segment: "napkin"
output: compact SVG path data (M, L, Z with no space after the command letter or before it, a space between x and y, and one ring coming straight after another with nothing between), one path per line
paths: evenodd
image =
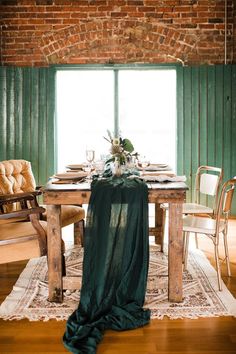
M157 165L153 164L145 168L145 171L165 171L170 169L171 168L167 165Z
M179 176L161 175L156 176L152 175L146 175L148 174L139 177L146 182L150 181L151 182L185 182L186 180L186 176Z
M142 176L146 175L149 176L159 176L164 174L170 176L175 176L174 172L170 170L164 170L166 171L160 170L162 171L144 171L144 173L142 173Z

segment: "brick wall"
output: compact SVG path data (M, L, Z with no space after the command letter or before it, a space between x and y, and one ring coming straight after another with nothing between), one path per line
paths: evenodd
M50 64L114 63L172 63L181 62L187 65L194 64L223 64L225 57L225 0L90 0L0 0L1 51L0 53L1 65L34 66L46 66ZM235 0L227 0L227 63L236 63L236 7Z

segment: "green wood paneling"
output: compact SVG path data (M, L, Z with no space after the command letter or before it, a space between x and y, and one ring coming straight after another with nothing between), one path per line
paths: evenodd
M33 171L34 171L35 178L38 180L39 174L39 172L37 168L38 164L38 160L34 160L34 156L38 156L39 158L38 147L39 149L39 144L41 145L41 141L39 142L39 128L38 124L39 118L39 102L40 98L39 89L39 70L40 69L36 68L31 73L31 90L32 94L30 106L31 107L30 128L31 145L30 154L30 159Z
M6 100L6 94L7 90L6 83L6 70L1 70L0 68L0 149L1 159L4 159L6 155L7 136L6 131L7 131L7 127Z
M47 134L45 128L47 125L47 99L46 95L47 89L47 75L46 77L47 70L42 70L41 74L39 77L39 82L38 91L43 92L45 93L39 96L38 105L38 136L40 136L40 144L38 144L39 163L39 167L45 163L44 157L47 156L47 143L46 136ZM40 181L45 180L45 175L47 176L48 165L47 163L45 167L43 170L39 169L38 172L38 178ZM54 118L52 115L52 119L54 120ZM53 146L50 148L53 149Z
M14 158L15 154L15 118L14 114L15 100L14 78L14 68L10 68L7 72L7 124L7 132L6 130L7 138L7 144L6 149L7 147L7 153L9 157L10 158Z
M197 167L202 164L222 166L224 170L224 181L236 174L236 65L218 66L176 67L177 73L177 168L178 174L186 174L190 189L187 199L192 200L192 190ZM35 177L39 184L45 183L48 177L56 171L56 145L55 104L55 68L28 68L0 67L0 160L15 158L21 158L31 161ZM236 201L232 212L236 215Z
M191 70L190 68L186 68L183 82L185 102L184 106L184 117L188 116L188 119L184 119L184 139L185 143L184 156L185 174L187 178L187 183L191 191L192 185L191 167L192 161L191 150L192 143L191 136L192 138L191 131L191 119L192 121L191 110L192 112L191 105L192 90L191 79Z
M182 173L187 176L190 189L188 193L187 200L191 201L193 197L191 187L193 187L194 177L196 170L199 165L209 165L222 167L224 171L224 181L236 175L236 65L222 65L218 66L206 66L177 68L177 123L178 147L177 145L178 157L177 161L178 169L178 173ZM233 214L236 215L236 196L235 194L233 210Z
M216 74L216 85L215 89L216 95L215 118L216 136L215 144L216 154L216 166L223 166L223 140L222 136L223 128L223 119L224 117L223 113L224 109L223 100L224 102L223 87L224 67L222 66L218 66L215 68Z
M207 67L202 66L200 69L199 83L198 87L199 93L199 123L200 121L199 128L199 156L198 161L199 165L208 165L208 149L207 151L208 145L207 137L208 133L208 123L207 125L208 117L208 113L207 109L208 105L207 96ZM200 201L200 202L205 204L207 202L205 196L201 196ZM191 171L194 175L197 171ZM192 156L193 161L195 157L196 156Z
M231 120L232 125L231 132L232 152L231 159L232 157L232 164L231 166L233 175L236 175L236 66L235 64L232 68L232 78L231 82L232 92L232 122ZM235 215L236 213L236 207L235 209Z
M48 68L26 68L0 67L0 142L1 146L0 151L0 160L17 159L24 159L31 161L32 167L37 184L44 184L47 180L49 176L55 172L55 116L54 112L55 108L55 88L54 90L55 73L54 69Z
M56 89L55 86L55 73L54 69L52 70L47 70L45 73L47 86L46 87L49 97L45 102L46 109L45 122L47 129L44 133L46 134L46 146L50 147L50 149L47 149L47 158L46 162L47 166L46 171L47 176L50 176L52 173L52 169L55 174L57 166L56 167L57 162L56 158L57 154L57 146L56 133L55 124L52 124L52 122L55 122L55 105L56 107L55 94Z
M207 159L208 163L212 166L215 166L216 161L215 160L215 144L212 144L212 142L215 142L215 101L216 97L215 86L215 69L212 65L212 67L209 67L208 71L207 90L207 102L208 100L207 108L207 133L208 131L207 138Z
M191 148L191 168L192 190L192 200L194 200L194 192L195 176L192 172L197 170L198 166L199 156L199 92L197 84L199 80L199 70L198 68L192 68L191 79L192 92L191 97L191 137L192 141ZM193 160L192 156L196 156Z
M23 136L23 140L22 155L26 160L31 161L30 150L31 152L31 97L31 72L32 72L30 68L25 68L23 71L23 81L22 86L23 96L22 113L23 117L22 122Z
M23 75L22 71L18 68L16 68L15 75L16 80L15 81L15 109L14 113L15 117L15 155L16 159L20 159L22 155L23 140L22 113L22 101L23 93L21 88L22 86L23 79Z
M231 66L226 66L224 72L224 83L223 81L224 89L223 96L224 100L223 103L224 107L223 116L223 124L224 122L223 129L223 158L224 172L226 176L230 176L231 174L231 165L232 149L231 132L232 106L232 102L231 79Z
M178 117L177 118L177 154L176 158L177 166L177 172L179 175L183 175L184 169L184 147L183 143L184 137L184 89L183 76L184 78L183 72L183 68L181 67L177 67L176 71L177 83L177 91L178 93L176 98L177 110Z

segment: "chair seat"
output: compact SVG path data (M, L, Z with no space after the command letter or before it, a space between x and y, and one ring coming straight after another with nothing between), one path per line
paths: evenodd
M216 220L211 218L199 217L189 215L183 218L183 231L185 232L202 233L210 235L215 235L216 225ZM225 225L224 221L220 221L219 228L219 232L223 231L225 227Z
M18 222L27 221L27 218L9 218L11 219L0 220L0 226L3 224L13 223L14 222Z
M61 210L61 226L64 227L77 222L85 218L85 211L82 207L71 205L62 205ZM42 217L44 219L42 220L47 220L47 213L45 212ZM46 207L45 205L42 207Z
M38 236L30 221L25 222L15 222L11 223L1 224L0 243L1 254L0 263L1 264L19 260L28 259L41 256L38 240ZM6 241L8 240L16 240L11 244L1 244L1 241ZM47 223L44 221L40 221L40 223L46 232Z
M204 205L199 204L195 203L184 203L183 206L183 214L213 214L213 209ZM167 203L163 203L162 205L161 203L161 208L167 210L168 210L169 205Z
M199 204L195 203L184 203L183 206L183 214L213 214L213 209L204 205Z

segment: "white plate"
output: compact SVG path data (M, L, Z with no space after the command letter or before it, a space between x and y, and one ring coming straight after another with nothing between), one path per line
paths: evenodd
M86 172L80 171L82 172L72 173L63 173L55 174L54 177L59 179L62 180L63 180L80 179L86 177L88 174Z
M73 170L78 170L83 168L83 164L69 164L71 165L67 165L66 168Z
M151 164L143 170L148 171L160 171L167 168L169 166L166 164ZM138 167L139 170L142 170L142 168Z
M169 166L166 164L152 164L149 166L153 166L154 168L154 166L160 168L165 168Z

